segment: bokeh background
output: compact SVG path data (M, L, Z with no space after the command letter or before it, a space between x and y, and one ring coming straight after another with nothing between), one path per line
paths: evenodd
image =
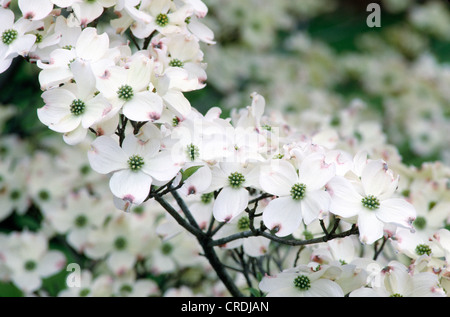
M284 118L300 130L312 132L334 128L345 138L352 138L365 144L388 144L405 165L420 168L424 163L440 161L445 167L450 164L450 2L442 0L390 0L376 1L354 0L203 0L210 10L204 22L215 32L216 45L202 45L208 76L206 88L186 94L192 105L204 113L211 107L217 106L223 108L223 116L232 115L235 110L249 105L251 93L256 91L266 99L266 109ZM0 185L0 232L5 236L15 232L45 233L49 249L60 250L69 262L82 263L84 268L94 271L105 266L102 258L91 259L78 251L66 239L67 233L56 232L48 218L58 207L46 205L47 197L63 197L75 187L88 187L105 181L100 176L92 175L83 152L87 145L69 149L62 141L60 135L52 132L38 120L36 110L43 106L37 74L39 68L17 57L9 70L0 75L0 170L2 174ZM140 271L128 279L149 278L161 294L175 287L186 285L195 290L204 278L195 267L198 263L185 264L181 270L176 260L177 272L160 270L169 262L158 264L159 270ZM67 271L63 270L43 279L40 295L58 296L66 287ZM18 296L24 294L23 290L8 279L0 264L0 296ZM366 21L369 14L366 10L368 3L378 3L381 7L381 27L369 28ZM154 242L149 244L160 252L167 244ZM157 263L153 254L150 262ZM118 283L124 286L123 277Z

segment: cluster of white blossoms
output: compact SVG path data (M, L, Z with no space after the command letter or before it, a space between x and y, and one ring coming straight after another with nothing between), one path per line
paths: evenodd
M205 59L208 64L208 84L222 93L222 105L229 109L242 105L253 90L265 96L267 103L281 111L291 113L295 124L314 129L322 129L331 125L341 129L340 133L353 137L347 133L355 131L358 139L362 134L369 135L365 121L371 121L371 127L382 129L389 142L409 154L433 160L439 159L449 164L450 160L448 131L450 124L448 84L450 79L446 49L449 39L446 29L450 19L450 10L446 2L435 0L423 2L412 0L382 0L381 28L370 28L365 25L365 18L369 13L363 4L352 12L361 18L357 21L348 22L339 18L339 7L353 4L316 1L318 7L310 8L311 1L301 2L282 0L276 2L261 0L261 7L256 14L251 1L239 2L224 6L218 1L207 1L211 14L207 16L220 45L205 47ZM347 118L342 118L339 113L347 110L354 99L359 99L359 106L352 111L358 111L355 129L348 129ZM334 17L334 24L327 26L315 21L311 16L321 18L321 14ZM402 19L390 19L390 14L397 14Z
M205 88L207 76L201 44L214 44L213 32L201 21L209 11L201 0L103 1L17 1L22 16L17 21L8 1L3 1L0 15L2 38L0 56L4 71L19 54L37 65L44 106L36 110L39 120L63 139L64 145L43 144L44 149L33 154L13 149L14 135L4 141L0 173L0 219L23 216L34 224L35 233L13 231L0 235L0 279L14 283L25 295L38 294L46 278L59 272L70 262L87 262L78 286L68 285L57 296L176 296L186 291L168 283L161 290L157 276L174 275L187 285L194 285L187 295L208 294L241 296L250 290L252 295L288 296L447 296L450 289L448 262L450 254L449 169L437 163L416 169L405 166L377 129L380 142L372 143L361 137L360 143L352 142L331 126L315 131L292 124L276 111L268 111L265 98L256 92L250 93L250 104L223 119L221 107L211 107L204 115L191 105L185 93ZM49 250L50 241L66 244L74 253ZM352 120L351 110L342 113L343 119ZM37 224L31 212L39 213L42 218Z

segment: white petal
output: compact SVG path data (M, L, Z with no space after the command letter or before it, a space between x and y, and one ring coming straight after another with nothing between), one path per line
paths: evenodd
M361 178L361 182L363 186L366 195L373 195L380 199L389 198L397 188L398 178L394 177L384 161L380 160L376 160L374 161L370 161L365 167L362 172Z
M106 98L111 99L117 98L117 92L120 86L126 84L126 69L117 66L115 67L110 67L106 68L101 71L101 75L97 76L96 84L98 89Z
M48 0L35 0L31 1L27 0L19 0L18 3L23 16L28 19L35 20L40 20L44 18L51 12L53 8L53 4Z
M48 127L54 131L64 133L73 131L79 127L81 123L81 117L70 114L68 114L59 121L51 124Z
M318 279L312 283L311 288L307 291L305 292L305 296L310 297L308 296L315 297L341 297L345 296L341 288L336 282L326 279Z
M103 95L99 94L91 99L85 102L86 108L84 112L82 118L82 124L84 128L88 128L99 122L106 117L110 116L112 111L113 111L112 106Z
M326 185L327 191L331 197L331 202L329 208L332 213L345 218L353 217L359 213L362 207L362 203L361 201L363 197L357 193L355 189L352 184L348 180L341 176L336 176L331 179Z
M261 167L261 172L259 182L262 189L268 193L279 196L286 196L290 195L290 191L293 185L298 182L298 179L296 171L294 167L290 162L283 160L272 160L269 165Z
M262 256L266 254L269 248L270 240L266 238L262 237L248 237L250 238L245 238L243 242L243 246L244 252L248 255L252 257L257 257Z
M115 140L108 136L101 136L94 140L91 145L91 148L88 152L88 157L91 167L97 172L102 174L106 174L117 170L129 168L127 162L129 157L125 153L119 146Z
M310 224L319 217L320 214L328 211L330 203L330 195L326 191L320 190L316 190L311 192L307 192L305 197L301 200L302 206L302 213L303 219L306 225Z
M365 211L365 210L359 214L358 218L358 222L359 234L361 242L368 244L372 244L377 240L383 237L383 233L384 223L379 220L376 216L375 212L369 210Z
M7 70L10 66L12 62L13 58L5 59L1 58L0 61L0 74ZM2 55L0 51L0 56Z
M16 286L27 294L32 292L40 288L42 284L42 280L41 279L37 274L33 272L33 273L24 272L21 274L14 274L12 277L12 281Z
M152 121L159 120L161 116L163 109L163 101L161 97L155 93L147 91L135 94L132 99L125 103L123 107L123 113L128 119L136 121Z
M59 84L67 82L74 77L69 67L69 65L72 60L76 58L75 52L74 50L60 49L56 49L50 53L50 63L46 64L39 60L37 62L37 66L42 69L38 76L42 91L59 85Z
M63 86L69 89L61 88L57 88L48 90L44 92L43 92L41 96L44 101L46 105L53 106L61 107L62 108L69 109L69 105L73 102L74 99L77 99L75 95L71 90L72 89L70 85L68 86Z
M242 188L236 189L229 187L224 187L219 194L216 199L214 203L213 210L213 214L216 220L220 222L229 222L240 214L244 211L248 204L249 193L246 189Z
M76 16L80 21L82 26L86 26L89 23L93 21L100 16L103 12L104 8L99 3L93 2L87 2L83 1L81 2L76 2L72 4L72 7L74 12Z
M258 285L261 291L269 293L268 296L277 296L283 294L290 294L287 296L300 296L300 292L295 288L293 282L298 275L295 273L282 273L276 276L265 276Z
M130 253L125 251L120 251L122 252L114 252L110 254L106 262L107 262L108 267L113 271L116 276L119 276L127 272L131 269L132 269L136 261L136 257Z
M122 143L122 148L123 150L127 155L129 157L133 155L139 155L143 157L145 156L146 152L146 147L145 149L146 144L147 143L143 142L133 134L128 134L124 139Z
M33 34L25 34L17 39L9 45L9 53L5 57L5 58L9 58L17 56L17 54L21 56L26 56L28 55L36 40L36 36Z
M356 289L349 294L349 297L367 297L365 298L374 297L379 297L380 295L371 288L365 287L360 287L362 288Z
M104 56L109 47L109 39L106 33L99 35L96 28L88 27L83 30L78 39L75 47L78 57L79 57L87 61L96 61Z
M416 211L413 205L405 200L400 198L390 198L392 199L387 199L380 202L380 207L376 212L377 218L386 223L393 223L401 226L407 228L412 228L412 223L416 217Z
M44 278L55 274L60 271L64 268L66 263L66 259L63 253L56 251L50 250L40 259L37 270L38 270L40 276Z
M184 96L182 92L174 90L169 90L163 97L164 101L170 109L176 113L180 118L185 118L191 111L191 106L188 99Z
M208 44L215 44L213 31L210 29L204 24L196 20L192 19L190 23L188 24L188 28L195 36L199 38L199 40Z
M335 168L334 164L330 164L326 163L324 155L318 153L314 153L305 157L301 163L299 169L299 182L306 184L309 190L314 190L322 188L335 174Z
M302 221L302 214L301 205L300 201L296 201L290 197L283 197L277 198L269 202L263 212L263 219L265 226L272 230L276 229L276 235L281 237L286 236L291 234L298 229Z
M150 175L154 178L159 181L168 181L175 177L179 171L181 167L178 163L173 160L170 151L163 151L150 158L145 158L145 163L143 167L142 166L142 171Z
M85 140L87 133L87 129L83 127L81 126L83 125L78 125L78 127L68 132L64 133L63 138L64 142L65 142L70 145L73 145L78 144Z
M14 13L12 10L6 8L0 7L0 32L2 32L11 27L14 23L15 18Z
M84 230L71 230L67 236L66 238L68 243L75 249L80 253L82 253L85 247L88 240L89 234L89 229L87 228L82 229Z
M204 193L209 187L211 185L212 175L210 168L205 165L199 168L195 173L185 180L184 184L180 190L185 196L192 194ZM195 166L200 164L193 163L184 167L187 168L190 166Z
M153 68L153 61L147 57L143 55L139 55L131 62L129 70L128 68L127 84L131 86L135 92L141 91L147 88L150 82L150 78L152 74Z
M125 200L138 205L142 203L147 197L150 191L151 186L152 182L152 177L142 172L138 171L137 172L127 169L115 172L112 176L109 183L111 191L115 196L123 200Z
M438 275L434 274L430 272L424 272L416 274L412 277L413 281L413 292L412 296L417 297L445 297L446 295L444 291L439 287Z
M71 63L70 67L74 77L78 90L77 95L79 99L86 100L90 95L94 93L96 89L95 84L96 86L96 80L89 63L80 59L77 59Z

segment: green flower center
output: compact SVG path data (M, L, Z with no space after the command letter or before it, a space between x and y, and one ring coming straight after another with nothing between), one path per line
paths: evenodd
M41 43L43 39L43 37L40 33L36 33L35 36L36 36L36 40L35 43Z
M184 63L178 59L172 59L169 63L168 65L172 67L183 67Z
M70 50L74 47L71 45L66 45L61 48L63 49Z
M85 104L82 100L78 99L74 100L70 106L70 112L76 116L78 116L84 113L85 109Z
M133 93L133 89L131 86L127 85L124 85L120 86L117 92L117 94L119 98L127 101L131 100L134 95Z
M80 228L85 226L87 224L88 220L88 218L84 215L80 215L75 218L75 226Z
M169 19L167 15L162 13L160 13L156 18L156 24L162 27L166 26L169 22Z
M395 294L391 294L390 297L402 297L404 296L398 293L393 293Z
M21 196L21 191L16 189L10 192L10 199L14 201L18 200Z
M427 221L426 221L425 217L420 216L416 218L413 223L415 228L420 229L418 230L423 230L426 226Z
M296 183L298 184L293 185L290 192L291 196L294 200L300 200L304 198L305 196L306 189L306 185L304 184Z
M191 144L187 146L187 150L186 150L188 158L192 161L193 161L199 157L199 149L196 145L192 144Z
M430 255L431 253L431 249L428 245L422 244L418 245L417 245L415 250L416 254L420 255L424 255L425 254Z
M80 172L83 175L87 175L91 170L90 166L86 164L85 163L82 167L81 165Z
M122 296L126 296L133 291L133 289L131 285L126 284L122 286L119 291Z
M363 206L371 210L379 209L380 205L379 199L372 195L367 195L369 196L364 197L361 202L362 202Z
M137 155L131 155L133 156L129 157L128 162L129 166L132 171L137 171L141 169L144 164L144 160L141 156Z
M232 188L240 188L243 183L245 182L245 178L242 174L238 172L233 172L235 173L231 173L228 178L229 179L229 183Z
M39 191L38 195L41 200L46 201L50 199L50 193L46 190L43 190Z
M118 250L124 250L126 248L127 244L127 240L123 237L118 237L114 242L114 247Z
M212 191L211 193L203 194L201 195L201 199L202 203L207 204L209 204L212 200L214 198L214 194Z
M18 36L18 32L14 29L7 29L9 30L5 30L2 34L2 42L7 45L11 44L14 40L16 40Z
M36 268L37 264L36 262L32 260L29 260L25 262L24 266L25 270L29 271L33 271Z
M250 221L248 217L244 216L238 220L237 226L239 230L243 231L248 230L250 225Z
M90 293L90 289L86 288L82 289L79 293L80 298L81 297L85 297Z
M274 154L273 159L281 159L285 156L283 154L279 153L275 155Z
M294 280L294 286L300 289L301 290L308 290L311 286L311 282L309 278L305 275L298 275Z
M261 128L268 131L272 131L272 127L269 125L265 124L261 126Z
M168 255L172 253L173 249L173 248L172 244L168 243L163 243L161 247L161 251L164 255Z

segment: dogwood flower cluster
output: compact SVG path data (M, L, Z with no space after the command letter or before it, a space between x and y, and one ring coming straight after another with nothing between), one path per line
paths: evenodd
M1 57L6 68L18 54L36 62L44 105L37 110L38 119L61 137L65 144L45 144L58 154L53 156L43 149L32 154L6 151L17 141L12 136L4 141L5 156L0 165L1 219L25 217L37 209L43 219L34 225L35 233L13 231L0 237L0 277L16 286L26 295L37 294L47 278L57 273L70 261L91 263L95 270L84 269L80 277L81 283L58 292L57 296L171 296L185 292L171 284L158 285L152 277L173 274L188 285L203 284L198 293L239 296L250 290L253 295L284 296L448 296L449 224L449 168L439 163L424 165L419 169L405 166L376 124L347 126L349 135L362 134L358 142L350 142L343 130L330 124L317 129L283 117L278 111L270 111L263 96L253 91L246 106L223 117L221 107L211 107L204 114L191 105L185 94L205 87L207 79L201 44L214 44L213 32L201 22L208 10L203 2L191 0L117 1L110 0L90 2L45 0L37 2L17 1L22 17L16 20L13 10L4 4L0 12L3 16ZM74 259L68 259L60 252L49 250L49 242L63 240L75 253ZM344 119L352 120L352 109L340 113ZM311 109L308 114L319 118L322 109ZM118 17L109 20L105 13L111 10Z
M247 99L250 92L257 91L264 96L270 105L274 105L284 112L294 112L297 124L320 130L332 125L339 129L353 142L359 142L360 138L372 136L365 123L370 120L372 128L381 128L389 142L406 154L403 158L414 164L419 161L416 157L449 162L448 145L450 141L446 132L449 128L448 95L446 88L449 82L445 51L441 51L434 43L439 42L444 46L448 44L448 36L445 31L450 15L447 3L432 0L427 2L386 0L381 1L382 12L388 14L403 14L405 18L391 23L386 19L377 33L362 23L355 23L354 28L361 28L361 33L354 34L350 26L348 32L344 31L340 40L328 35L336 31L333 26L324 27L321 33L318 25L305 23L297 24L291 21L315 21L309 17L335 11L338 18L340 4L317 1L317 8L311 2L303 3L288 1L279 1L275 4L267 0L262 0L261 10L256 15L250 2L241 2L225 7L218 2L211 1L209 8L217 22L212 20L215 34L222 44L205 48L205 58L209 66L208 84L222 93L222 105L229 109L240 107ZM355 49L342 50L340 46L355 43ZM335 21L343 30L349 25L344 21ZM363 17L368 14L362 7L355 10ZM359 105L348 112L350 107L356 100ZM280 37L267 35L280 33L287 36ZM311 108L320 108L321 112L311 111ZM355 128L348 130L348 124L354 124ZM357 135L347 134L351 131Z

